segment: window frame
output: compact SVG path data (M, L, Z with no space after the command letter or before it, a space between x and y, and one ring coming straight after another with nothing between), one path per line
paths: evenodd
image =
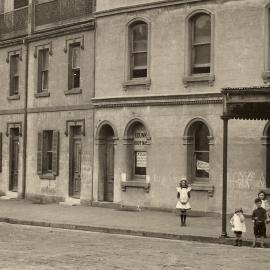
M39 49L38 52L38 80L37 93L39 94L44 93L48 93L49 91L49 69L50 49L45 47L46 48ZM43 82L44 74L47 74L47 88L43 88ZM44 59L45 55L47 58L47 67L44 66ZM46 51L46 56L45 54Z
M19 67L20 65L20 54L17 53L10 56L10 74L9 95L10 97L14 96L18 96L19 95L19 91L20 75ZM17 65L17 72L14 72L15 68L14 63L18 64ZM17 80L17 84L14 83L14 79L16 78ZM15 92L15 89L15 85L17 85L17 88ZM14 61L15 57L18 60Z
M200 83L205 82L209 84L209 86L213 86L215 80L214 69L214 34L215 26L214 15L211 11L204 9L197 9L192 12L186 17L186 21L185 23L186 27L185 32L185 68L183 80L184 86L187 87L192 83ZM210 16L211 27L210 48L210 69L209 73L196 73L198 74L192 72L193 68L193 46L192 48L194 38L193 19L200 15L206 15Z
M208 173L208 177L201 177L197 176L197 170L198 172L197 166L197 162L198 158L197 157L197 153L207 153L208 155L208 162L210 167L210 152L209 139L210 133L209 135L209 130L206 124L202 122L197 122L193 128L194 128L193 135L192 157L193 157L191 168L192 168L191 175L193 180L199 182L208 182L209 180L209 171ZM208 131L208 133L206 136L208 147L207 145L208 150L204 150L196 149L196 137L198 130L198 125L204 125L205 129L206 127Z
M57 175L58 175L59 165L59 131L55 130L43 130L39 132L38 131L37 152L37 174L39 175L40 179L50 179L54 180ZM49 169L48 164L48 153L51 153L51 169ZM51 139L50 146L51 144L51 149L48 148L49 143L48 142L49 138ZM50 136L47 135L50 133Z
M135 86L138 86L146 89L149 90L151 85L151 78L150 80L151 74L150 64L151 56L151 24L150 20L142 17L136 17L129 21L126 26L126 57L125 78L123 84L123 88L125 91ZM132 56L131 58L132 50L132 38L133 34L132 31L132 27L137 25L141 23L146 24L147 26L147 52L146 50L147 55L146 60L147 58L146 71L146 77L133 77L132 74Z
M79 41L74 43L69 44L68 61L68 90L79 89L81 86L81 42ZM74 48L78 49L80 54L79 57L79 67L73 67L73 58ZM75 87L74 84L74 70L79 70L79 85Z

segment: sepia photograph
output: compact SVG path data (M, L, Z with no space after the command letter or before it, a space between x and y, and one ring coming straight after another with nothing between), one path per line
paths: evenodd
M270 0L0 0L0 270L254 270L270 270Z

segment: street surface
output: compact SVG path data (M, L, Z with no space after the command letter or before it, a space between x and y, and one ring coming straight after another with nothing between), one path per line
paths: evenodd
M223 245L192 242L166 240L158 239L115 235L87 232L35 227L0 223L0 269L30 269L41 270L54 269L125 270L161 270L227 270L270 270L270 250L266 249L243 247L241 248Z

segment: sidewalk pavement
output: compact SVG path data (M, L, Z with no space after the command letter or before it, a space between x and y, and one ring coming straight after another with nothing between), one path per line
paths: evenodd
M229 238L223 239L220 238L221 232L221 217L213 216L196 217L192 216L187 218L187 227L180 227L180 218L173 212L164 212L144 210L142 211L129 211L118 209L107 208L87 206L67 206L55 204L34 204L28 201L20 200L0 200L0 222L38 226L90 231L151 237L179 240L184 240L206 242L213 243L230 244L234 243L231 227L228 221L227 230ZM253 236L252 231L252 223L250 218L246 218L247 232L243 235L244 245L251 245ZM270 247L270 235L268 231L268 236L265 242L265 247Z

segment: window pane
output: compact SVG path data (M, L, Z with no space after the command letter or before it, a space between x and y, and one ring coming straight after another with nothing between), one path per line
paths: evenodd
M19 84L19 77L17 76L15 77L13 77L13 90L12 88L13 92L12 93L13 95L18 94Z
M11 56L11 63L10 63L12 67L11 68L11 69L13 73L13 75L17 74L18 73L19 63L19 55L13 55L15 56Z
M47 90L48 88L48 71L43 71L42 74L42 90Z
M147 53L137 53L133 55L134 57L134 67L146 67L147 65Z
M72 49L72 68L79 68L80 66L80 47L78 46L73 46Z
M47 49L45 49L41 51L42 55L42 70L46 70L48 69L49 55L49 50Z
M147 34L148 36L147 29L147 24L143 23L144 24L139 24L134 26L133 29L133 51L147 51Z
M28 0L14 0L14 9L17 9L28 5Z
M207 126L204 124L198 125L195 132L195 151L209 151L209 141L207 137L209 136L209 132Z
M132 74L133 76L131 77L136 78L142 78L147 77L147 69L139 69L137 70L133 70Z
M195 18L194 21L194 42L197 43L210 43L211 39L211 23L210 16L205 14L204 15L200 15Z
M193 67L192 74L201 74L210 73L210 66L206 67Z
M196 168L195 173L196 177L204 178L208 178L209 176L209 152L205 152L203 153L199 152L195 152L195 156Z
M75 88L81 87L80 86L80 69L75 69L71 72L73 72L72 77L73 75L73 83L72 87Z
M52 139L53 135L53 131L47 131L47 151L52 151L52 143L53 137Z
M52 152L47 152L47 171L52 171Z
M193 48L194 53L194 64L209 64L210 62L210 45L198 45Z

